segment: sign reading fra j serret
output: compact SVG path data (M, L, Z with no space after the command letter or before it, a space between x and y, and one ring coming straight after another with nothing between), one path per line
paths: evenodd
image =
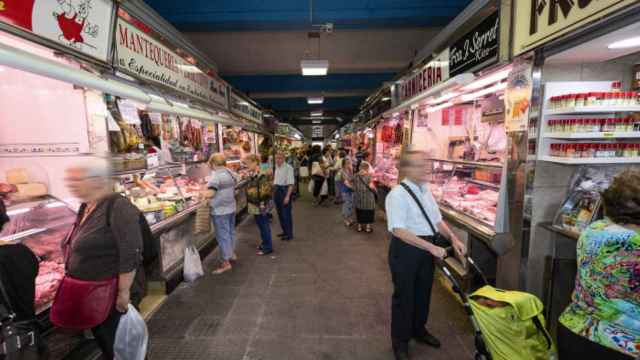
M499 19L498 12L494 12L473 29L453 44L449 49L449 72L452 77L483 64L488 65L489 62L497 60L499 47Z
M632 4L640 2L640 0L519 0L513 2L515 7L513 43L513 54L517 55L533 49L587 24Z

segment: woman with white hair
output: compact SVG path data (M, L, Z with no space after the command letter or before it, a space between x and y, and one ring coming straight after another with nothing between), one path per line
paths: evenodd
M143 237L139 221L141 214L139 210L125 198L113 192L110 174L110 167L106 159L95 159L73 166L66 170L65 179L67 186L72 194L82 201L74 227L63 244L66 264L65 268L66 274L61 284L52 309L52 320L56 319L58 325L65 326L60 323L76 323L82 319L72 318L85 313L104 313L104 318L96 317L84 321L91 330L105 358L113 359L115 337L120 317L127 312L129 303L136 304L141 298L144 284L142 264Z

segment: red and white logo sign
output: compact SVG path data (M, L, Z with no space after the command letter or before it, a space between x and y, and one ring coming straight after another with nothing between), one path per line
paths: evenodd
M108 59L112 20L114 3L110 0L0 0L0 21L19 27L98 59L106 62Z

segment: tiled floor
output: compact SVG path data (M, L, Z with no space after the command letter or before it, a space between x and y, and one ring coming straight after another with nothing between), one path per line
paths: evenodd
M150 360L179 359L262 360L319 360L360 359L364 360L393 359L389 339L391 281L386 258L388 239L383 222L379 221L372 235L361 234L342 226L338 206L313 208L308 199L300 199L294 205L295 240L287 243L275 240L275 253L269 257L256 257L255 250L259 235L251 217L238 227L238 254L241 260L232 272L217 276L207 275L193 284L183 284L171 295L166 303L150 321ZM434 288L429 329L443 341L443 347L437 350L415 344L410 345L413 359L472 359L471 327L459 303L437 282ZM272 228L275 236L280 230L276 219ZM207 261L208 270L214 263Z

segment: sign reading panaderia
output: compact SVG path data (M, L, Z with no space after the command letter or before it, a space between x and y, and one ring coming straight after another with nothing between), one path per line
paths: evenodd
M232 112L255 123L262 125L262 112L256 107L251 104L235 93L231 92L230 97L230 106Z
M418 95L426 91L449 78L449 53L448 49L441 53L431 61L417 71L401 81L399 88L400 90L398 94L398 102L401 103Z
M116 33L116 49L117 53L116 66L121 69L139 78L152 81L208 103L212 102L226 109L227 85L220 80L204 72L199 68L187 60L188 56L183 57L160 41L160 37L142 23L130 17L131 22L127 21L122 16L118 18Z
M475 28L453 44L449 49L449 68L450 76L454 76L482 64L488 65L489 62L497 60L499 49L499 17L497 11L487 18Z
M592 21L632 4L640 2L640 0L519 0L513 2L515 7L514 28L513 54L517 55L535 48L587 24Z

